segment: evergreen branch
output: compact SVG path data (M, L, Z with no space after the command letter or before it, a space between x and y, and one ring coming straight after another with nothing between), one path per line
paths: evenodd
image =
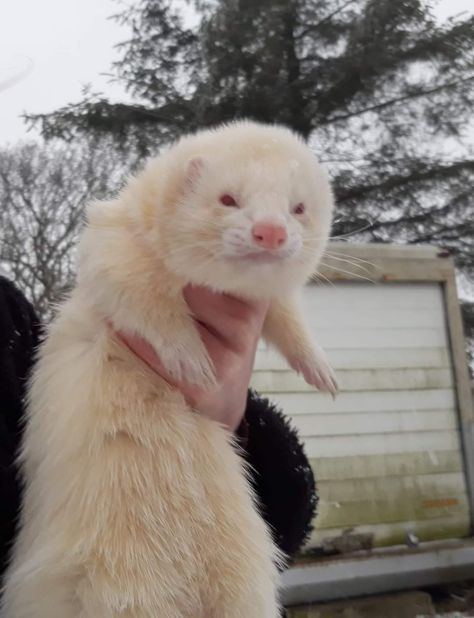
M384 229L408 224L423 223L428 219L432 221L433 217L449 213L458 203L471 195L472 190L467 190L458 194L446 203L441 206L429 209L424 209L413 215L402 215L397 219L386 221L374 221L368 230L372 232L380 229ZM439 227L435 233L440 233L443 231L451 231L465 225L465 222L457 222L455 226L449 226L445 225L442 229ZM421 242L417 236L417 240L411 242Z
M318 126L327 125L346 120L350 118L370 112L379 111L386 108L406 101L424 97L441 91L455 88L460 85L474 80L474 75L469 76L469 77L429 89L411 93L398 97L351 112L344 114L334 116L320 121Z
M461 222L450 226L445 226L420 235L415 239L407 241L407 244L417 244L437 242L443 242L450 241L459 242L460 235L465 235L466 232L472 234L472 227L465 222Z
M359 199L365 197L369 194L378 191L387 191L409 184L416 182L422 182L428 180L435 180L445 179L450 177L463 170L474 171L474 160L468 160L464 161L457 161L449 165L424 165L422 169L414 170L409 174L395 176L391 176L381 182L372 185L365 183L362 185L339 193L336 201L340 204L350 200Z
M151 109L144 106L118 103L113 104L104 99L97 102L67 106L51 114L27 114L23 117L33 125L41 123L41 133L46 139L59 136L64 138L74 130L87 132L92 131L100 131L116 133L118 124L125 128L135 125L140 125L151 122L167 126L185 123L192 117L193 112L187 102L175 100L155 109ZM67 127L72 127L68 131Z
M337 15L343 11L348 6L355 3L358 0L347 0L345 3L336 9L317 23L308 25L299 35L294 38L298 39L303 38L311 32L313 32L333 19Z

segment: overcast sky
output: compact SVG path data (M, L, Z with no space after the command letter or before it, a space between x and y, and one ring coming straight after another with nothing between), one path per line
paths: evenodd
M123 89L117 85L111 85L105 76L99 74L107 72L116 55L113 45L127 37L128 32L107 18L117 10L118 4L112 0L13 0L4 3L0 15L0 86L22 72L24 76L16 83L0 90L0 145L27 137L26 128L20 117L22 112L46 112L79 99L84 85L90 83L95 89L105 93L116 100L124 98ZM436 12L440 19L465 11L474 12L474 0L440 0Z

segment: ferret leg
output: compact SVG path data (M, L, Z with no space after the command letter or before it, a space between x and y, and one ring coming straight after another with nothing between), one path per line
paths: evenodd
M122 287L127 291L122 295L121 302L110 308L109 316L116 329L139 335L152 345L169 374L178 382L183 380L202 387L208 387L215 384L215 371L181 291L167 292L164 284L158 291L150 285L144 284L137 278Z
M291 367L298 373L302 374L307 383L312 385L323 391L327 391L334 395L337 393L337 384L335 376L323 350L311 337L305 324L300 306L294 298L288 301L272 301L263 328L263 336L266 341L276 347L279 352L285 357Z

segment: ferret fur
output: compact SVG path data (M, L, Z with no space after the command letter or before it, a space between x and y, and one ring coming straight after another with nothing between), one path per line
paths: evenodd
M20 459L25 482L24 504L20 530L5 583L2 618L275 618L279 615L277 563L281 558L258 511L243 462L229 432L221 425L189 409L181 393L159 378L118 340L113 329L139 334L154 346L171 375L205 387L214 381L214 370L183 297L183 286L193 283L246 298L271 298L264 335L312 385L334 391L333 376L321 350L310 340L299 310L298 291L315 269L329 234L333 198L327 177L304 142L286 128L239 122L185 137L148 164L113 201L91 203L81 240L77 285L51 325L46 342L42 345L30 388L26 430ZM250 226L257 221L276 222L286 227L289 241L274 259L257 259ZM218 201L221 194L232 194L240 207L225 207ZM292 215L291 207L304 202L306 212Z

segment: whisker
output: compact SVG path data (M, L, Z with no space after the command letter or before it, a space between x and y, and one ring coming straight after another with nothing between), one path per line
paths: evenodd
M374 263L356 256L351 255L350 258L359 262L367 264L372 267L377 268L377 267ZM334 257L341 255L346 255L344 254L335 254L326 250L323 253L329 256ZM344 256L347 257L349 256Z
M324 255L331 260L334 260L346 263L366 272L366 273L370 273L369 269L363 265L353 261L349 259L342 258L326 252L325 251Z
M315 272L312 276L312 279L316 279L323 282L324 283L328 283L330 286L335 287L335 283L328 278L326 276L319 272Z
M373 226L374 223L371 219L366 225L358 229L353 230L349 233L336 236L330 236L329 238L333 240L337 239L341 239L348 238L353 235L367 230L368 229Z
M349 238L355 234L362 232L368 229L372 226L374 222L370 221L369 223L360 228L351 231L345 234L329 236L328 237L324 236L314 236L310 235L305 237L305 239L310 240L343 240L343 241Z
M332 266L334 265L329 265L321 261L320 264L321 265L326 268L333 270L340 273L350 275L350 276L358 279L367 281L371 283L376 283L376 281L375 280L368 277L363 276L359 274L336 267Z

